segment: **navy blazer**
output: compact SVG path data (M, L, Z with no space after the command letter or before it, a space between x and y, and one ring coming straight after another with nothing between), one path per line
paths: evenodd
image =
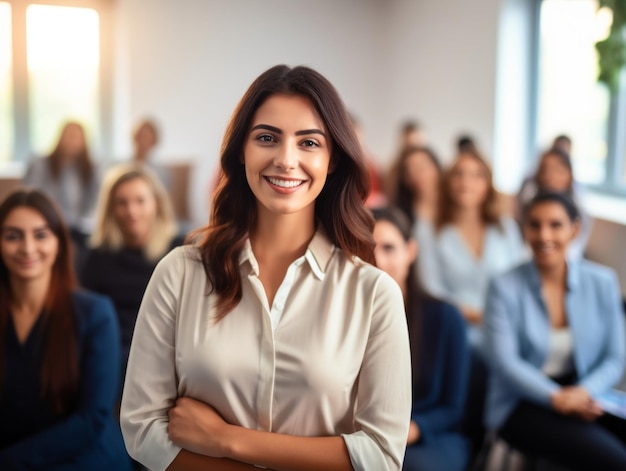
M119 330L112 302L107 297L85 292L77 292L73 295L76 312L80 368L80 396L75 408L69 415L60 418L51 426L0 450L0 469L21 470L62 470L67 471L92 470L130 470L130 460L125 450L119 425L113 413L114 404L118 396L119 380Z
M561 387L542 372L549 348L550 321L541 293L541 282L536 265L532 261L521 265L492 281L490 286L485 313L485 338L486 356L491 368L486 408L486 426L496 428L503 424L520 400L527 400L550 408L552 394ZM568 262L566 297L565 301L568 324L572 332L574 345L574 361L579 385L583 387L593 396L601 393L615 386L623 374L625 359L625 330L619 285L615 273L610 269L585 260Z

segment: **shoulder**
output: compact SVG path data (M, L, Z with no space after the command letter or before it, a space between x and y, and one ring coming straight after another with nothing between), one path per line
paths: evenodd
M175 247L162 258L157 264L154 270L151 280L154 279L161 283L165 283L173 286L181 284L185 278L200 279L204 282L205 278L204 273L204 267L201 256L200 249L192 245L184 245Z
M616 273L612 268L584 259L572 263L574 263L575 268L579 271L580 275L587 280L596 280L601 283L605 283L609 284L614 283L617 279Z
M115 322L116 318L115 309L111 300L109 297L86 290L78 290L71 293L76 311L76 316L81 326L88 326L102 323Z
M531 280L534 267L533 266L533 261L531 260L517 265L501 274L495 277L491 281L491 286L497 288L508 291L516 291L521 287L526 285Z

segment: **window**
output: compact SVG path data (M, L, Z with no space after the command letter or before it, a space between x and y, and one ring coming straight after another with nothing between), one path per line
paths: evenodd
M567 134L573 139L572 158L576 179L593 187L611 191L626 191L626 149L617 129L621 129L623 135L626 131L625 113L619 112L619 93L611 94L607 86L597 82L598 60L595 43L607 37L612 21L611 10L599 9L597 0L543 0L540 5L539 22L538 93L536 129L537 146L543 149L549 146L558 134Z
M0 165L7 163L11 158L13 146L14 130L13 126L12 77L13 72L12 63L12 39L11 16L11 6L6 2L0 2Z
M105 131L111 128L106 122L110 105L109 78L111 71L102 68L111 61L103 60L101 39L106 36L107 29L103 23L110 0L57 0L41 1L9 0L0 2L0 172L11 163L28 161L34 155L49 153L57 141L62 126L68 121L77 121L84 125L93 155L102 154L111 138Z

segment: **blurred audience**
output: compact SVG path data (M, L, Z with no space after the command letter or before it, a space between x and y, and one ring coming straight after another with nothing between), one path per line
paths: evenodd
M604 413L594 398L616 385L623 373L625 360L624 318L618 281L613 270L583 260L567 261L566 255L569 245L576 239L579 228L579 215L573 200L564 192L540 192L525 206L523 223L524 233L533 253L533 259L494 279L489 290L486 312L486 345L491 371L486 411L487 426L498 430L501 437L521 451L542 457L573 470L626 470L626 421Z
M537 169L534 175L525 180L518 194L518 217L521 223L521 214L523 206L538 192L544 190L560 191L565 192L574 199L580 214L580 227L576 239L569 244L568 257L572 259L582 258L593 227L593 218L584 208L582 187L575 182L572 163L569 154L561 147L553 147L541 155Z
M0 340L0 447L0 470L130 470L130 461L124 447L120 430L113 414L113 405L119 389L119 358L118 327L113 305L106 297L76 290L74 273L70 259L71 243L60 214L50 200L40 191L17 190L0 205Z
M469 441L459 432L466 399L469 368L469 354L463 317L454 306L426 295L421 289L419 281L412 266L417 256L418 246L411 236L411 224L401 211L395 208L373 209L373 214L376 221L374 232L376 264L390 275L400 286L404 295L409 332L412 360L413 403L410 428L403 470L430 470L463 471L468 464L469 452Z
M53 151L47 156L34 159L29 165L22 182L26 185L41 190L55 201L60 208L64 219L70 230L72 238L80 248L84 247L86 239L92 228L92 219L100 183L99 173L96 166L91 159L83 126L76 122L68 122L62 129L57 143Z
M387 203L386 197L383 191L381 173L374 158L366 147L360 122L351 112L349 116L360 145L364 158L366 162L369 174L369 193L365 205L370 208L375 207L382 206Z
M478 153L478 147L473 137L464 133L457 138L457 150L459 154L468 152L473 153Z
M418 121L412 120L406 120L401 126L399 146L398 152L400 152L406 147L412 146L415 147L425 147L427 144L427 137L424 130Z
M442 169L438 158L430 148L422 147L408 146L401 151L391 170L388 187L394 203L411 221L413 236L421 246L429 249L433 247L435 235L434 226L438 213L439 195L442 173ZM429 265L437 261L434 257L424 256L426 257L418 257L416 265L420 279L427 279L437 268Z
M145 165L151 169L158 177L167 190L171 188L172 179L170 173L165 167L155 162L154 152L159 142L160 134L159 129L155 121L150 119L144 119L136 124L132 137L134 146L132 161L137 164Z
M85 288L109 296L115 305L121 329L121 347L122 381L124 376L134 327L142 297L151 275L158 261L175 246L182 244L182 238L178 236L176 222L168 195L158 177L144 165L123 164L109 170L105 176L99 197L96 218L96 226L90 241L90 247L80 273L80 281Z

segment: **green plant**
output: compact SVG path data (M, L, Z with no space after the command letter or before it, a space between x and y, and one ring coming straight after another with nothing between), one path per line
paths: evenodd
M615 92L619 87L620 74L623 67L626 66L626 0L599 0L599 8L606 7L612 10L613 18L609 36L605 39L595 44L599 59L599 70L598 81L607 84L611 91Z

